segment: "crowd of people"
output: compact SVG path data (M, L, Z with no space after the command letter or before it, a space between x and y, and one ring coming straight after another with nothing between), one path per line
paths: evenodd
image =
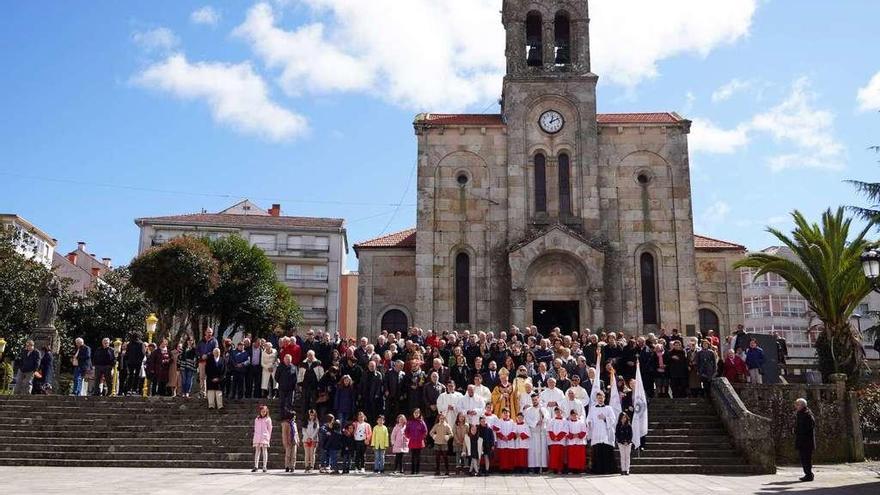
M156 343L144 343L136 331L116 350L106 337L94 351L78 338L71 359L74 395L128 395L197 396L206 399L209 409L223 410L223 400L277 399L287 450L302 444L307 452L306 468L328 471L364 470L363 452L369 445L378 451L391 450L395 457L395 472L402 471L402 454L410 454L412 472L420 470L421 450L430 446L446 472L450 456L458 470L486 471L494 459L499 470L609 471L613 446L621 444L621 461L628 461L637 372L646 398L708 396L712 378L725 375L731 382L762 382L763 350L740 327L722 343L713 330L695 337L685 337L676 329L640 336L586 330L565 335L557 328L544 335L535 326L498 332L435 332L414 327L405 332L382 332L373 343L366 338L344 340L327 332L308 330L304 335L276 333L265 339L239 334L236 339L217 339L209 327L198 340L186 338L172 347L164 337ZM51 372L51 352L37 352L30 341L16 361L19 372L15 393L46 393L46 389L33 383ZM254 448L268 442L272 428L255 428ZM612 411L607 398L619 397L619 411ZM268 411L257 421L271 421ZM291 421L298 414L302 422Z

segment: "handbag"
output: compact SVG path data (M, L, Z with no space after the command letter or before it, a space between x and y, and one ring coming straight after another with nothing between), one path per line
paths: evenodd
M323 392L319 392L317 396L316 403L317 404L321 404L325 403L329 401L329 393L325 391Z

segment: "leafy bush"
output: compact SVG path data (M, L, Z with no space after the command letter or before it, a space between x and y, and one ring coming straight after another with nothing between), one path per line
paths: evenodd
M873 383L858 391L858 403L859 413L863 435L866 439L871 438L875 439L880 438L880 384Z

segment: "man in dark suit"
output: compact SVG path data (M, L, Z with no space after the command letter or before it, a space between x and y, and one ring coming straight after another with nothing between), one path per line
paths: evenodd
M492 390L499 384L500 380L499 375L497 369L497 363L494 361L490 361L488 366L488 370L483 373L483 385Z
M248 357L246 362L245 381L245 398L258 398L262 396L261 387L262 367L261 362L262 352L262 346L259 338L254 337L253 343L246 349Z
M439 358L435 358L432 363L432 369L427 373L436 372L438 375L439 383L443 384L447 383L450 379L450 372L449 368L443 365L443 361Z
M404 378L404 365L403 361L397 360L393 363L392 368L384 376L384 391L388 421L395 421L400 409L401 400L403 399L404 391L401 385Z
M215 347L205 363L206 391L208 405L208 409L217 409L218 411L223 409L222 387L226 372L226 366L225 362L221 357L221 352L219 347Z
M815 419L813 413L809 410L806 399L800 398L795 401L796 412L795 427L795 448L798 450L801 463L805 476L800 478L801 481L807 482L815 480L812 470L812 456L816 446L815 435Z
M367 364L367 371L363 374L359 387L359 397L361 410L365 411L368 421L375 422L378 415L385 413L384 378L381 372L377 370L376 361L370 360Z
M291 354L285 354L283 361L277 368L275 372L275 380L278 385L280 414L282 418L293 409L295 388L297 383L297 375L298 371L297 367L293 365L293 358Z

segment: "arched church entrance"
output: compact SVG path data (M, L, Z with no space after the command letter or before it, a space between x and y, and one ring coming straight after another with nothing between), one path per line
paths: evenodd
M556 252L546 254L538 258L530 265L526 275L527 287L526 313L529 320L546 336L554 327L559 327L563 334L568 334L583 327L589 319L591 309L589 295L589 279L581 261L567 253Z

